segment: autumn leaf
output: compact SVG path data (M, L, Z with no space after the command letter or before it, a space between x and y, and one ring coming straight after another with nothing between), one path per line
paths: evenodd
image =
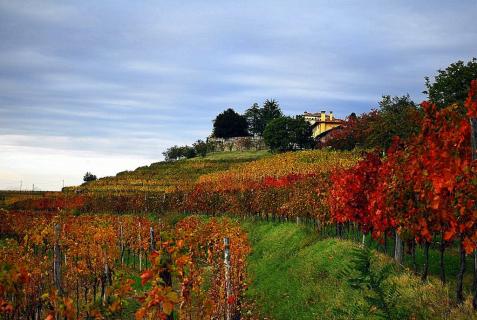
M153 277L153 275L152 271L148 270L144 272L143 272L140 277L141 279L141 284L144 285Z
M173 304L172 302L166 301L164 303L163 301L162 307L163 311L166 315L170 315L173 310L174 305Z

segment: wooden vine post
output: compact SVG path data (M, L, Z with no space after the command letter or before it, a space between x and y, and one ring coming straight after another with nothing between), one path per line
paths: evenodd
M231 320L231 313L232 315L231 308L230 297L232 296L231 289L230 268L231 270L230 255L230 240L227 236L224 239L224 256L225 276L226 306L226 320Z
M155 251L156 248L154 234L154 230L152 226L150 228L150 250L151 252Z
M141 246L142 242L141 235L141 222L139 222L138 234L139 248L139 271L142 271L142 253Z
M63 292L61 280L61 252L59 243L61 228L60 224L55 224L55 234L54 255L54 262L53 269L54 281L55 287L59 294L59 295L63 295Z
M396 263L400 265L402 265L403 255L403 242L399 235L397 231L395 233L395 247L394 258Z
M120 253L121 265L124 265L124 258L125 248L123 232L123 226L121 222L120 227Z

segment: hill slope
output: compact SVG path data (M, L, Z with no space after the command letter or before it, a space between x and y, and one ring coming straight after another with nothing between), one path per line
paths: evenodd
M65 188L65 191L73 191L78 189L83 191L94 192L137 192L141 191L156 192L167 192L175 190L177 188L182 190L186 189L195 182L201 175L226 170L235 165L249 162L271 155L266 151L250 151L248 152L228 152L212 153L203 158L200 157L169 162L163 161L150 164L152 165L140 167L132 171L126 171L120 172L115 176L102 178L82 185L78 187L73 187Z
M259 318L284 319L379 319L376 308L364 313L367 307L363 295L370 293L366 290L353 289L342 274L347 267L352 265L353 249L358 248L358 243L334 238L320 239L312 229L304 225L289 223L258 222L242 222L242 226L248 231L252 248L252 252L248 259L251 282L247 293L248 299L256 306L251 313L259 313ZM407 319L476 319L477 315L472 311L471 296L462 307L456 308L448 297L450 288L443 287L435 277L424 283L418 277L407 270L396 270L389 280L396 283L399 292L398 305ZM389 257L376 253L375 265L378 269L392 262Z

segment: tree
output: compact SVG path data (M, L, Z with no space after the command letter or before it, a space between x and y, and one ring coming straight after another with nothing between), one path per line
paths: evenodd
M165 155L164 156L166 161L169 161L178 159L180 156L180 147L176 145L174 146L169 148L161 154Z
M428 100L440 108L446 107L454 103L460 104L463 112L464 110L463 106L470 88L470 84L473 79L477 79L477 59L474 58L465 64L463 61L458 61L453 63L444 70L437 70L438 74L434 78L434 82L431 82L429 77L425 77L425 85L427 89L423 93L428 95Z
M214 121L213 130L213 136L220 138L226 138L247 136L249 135L247 129L248 126L246 118L236 112L231 108L229 108L223 112L218 115Z
M254 103L250 108L246 110L244 115L247 121L249 130L253 135L262 135L263 133L264 126L262 116L262 111L258 104Z
M268 98L260 109L259 105L255 102L250 108L246 110L245 114L250 132L255 135L262 136L267 125L273 120L284 116L277 101L273 99L268 101Z
M311 126L305 121L303 117L298 117L294 118L290 117L281 117L273 120L266 127L263 134L265 142L270 149L274 152L278 151L280 152L301 149L312 148L313 143Z
M177 160L183 158L187 158L187 159L195 157L197 154L195 148L190 146L179 146L175 145L175 146L169 148L164 152L163 153L164 156L166 161L170 161Z
M275 119L277 119L283 117L283 114L277 101L273 99L269 100L267 99L264 103L261 111L262 117L263 129L262 134L268 124Z
M334 129L328 134L326 142L321 145L321 147L330 147L339 150L350 150L360 146L362 147L366 145L366 141L372 122L379 123L379 113L375 110L368 113L365 113L359 116L354 113L350 114L342 125L338 128Z
M312 137L312 128L310 124L305 120L303 116L296 116L292 123L293 127L291 132L294 143L298 149L311 149L314 145L314 141Z
M182 147L181 148L182 156L186 158L187 159L194 158L197 154L194 147L188 146L187 145Z
M83 182L88 182L97 180L97 178L95 174L94 176L91 172L87 172L84 176L83 180L85 181Z
M205 157L209 151L209 145L207 142L203 142L205 141L198 139L193 145L196 154L202 156L200 157Z
M323 146L329 146L335 149L342 150L351 150L358 146L374 149L385 150L391 146L394 136L406 140L419 133L422 117L422 112L410 98L408 94L401 97L385 95L379 103L379 109L368 112L357 116L353 113L349 116L339 129L336 129L329 133L329 137Z
M397 136L404 140L408 140L410 137L415 135L419 132L422 115L415 103L411 100L409 94L401 97L385 95L379 103L378 116L368 122L368 130L369 134L365 137L365 146L369 148L387 149L392 145L393 137Z

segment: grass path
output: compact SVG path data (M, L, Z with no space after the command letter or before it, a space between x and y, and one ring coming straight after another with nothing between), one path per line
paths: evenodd
M259 313L258 318L277 319L378 319L371 313L363 314L355 313L356 306L367 306L362 295L370 293L351 288L340 273L351 263L352 251L357 245L356 243L331 238L323 240L318 239L310 229L305 226L291 223L252 222L242 222L242 226L248 231L253 250L248 260L251 283L247 293L247 299L253 303ZM436 278L431 278L429 282L423 283L408 271L400 269L392 278L397 285L401 295L399 299L403 309L412 319L477 319L468 300L463 307L457 308L449 298L449 288L442 286ZM375 262L379 267L391 261L388 257L378 254Z

